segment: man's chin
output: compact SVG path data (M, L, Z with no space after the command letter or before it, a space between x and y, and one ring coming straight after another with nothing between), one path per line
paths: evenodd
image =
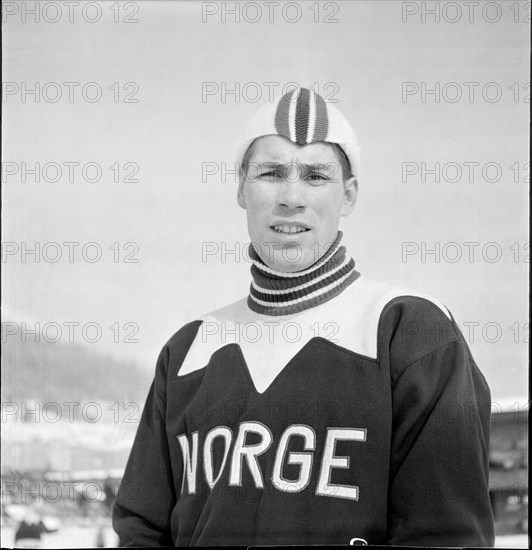
M292 273L305 270L310 267L319 260L320 255L317 243L312 245L294 242L287 243L271 242L263 242L261 248L254 245L255 249L262 260L268 267L278 272Z
M285 257L283 258L275 258L274 261L268 264L270 268L278 272L289 273L293 273L305 270L310 267L314 264L316 260L312 257L303 259L303 258L295 259L297 258L292 259L289 257Z

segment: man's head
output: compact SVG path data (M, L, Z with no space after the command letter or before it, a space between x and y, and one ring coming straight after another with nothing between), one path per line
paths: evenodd
M265 264L279 272L296 272L308 268L324 254L337 235L340 218L349 215L354 206L357 194L358 148L354 133L345 118L332 106L327 106L321 97L310 90L291 91L273 104L263 107L251 121L248 137L241 146L238 158L241 167L238 194L238 204L247 211L248 229L253 246Z

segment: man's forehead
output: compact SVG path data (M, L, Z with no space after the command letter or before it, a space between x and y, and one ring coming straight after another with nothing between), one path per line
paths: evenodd
M315 142L304 145L298 145L281 136L273 135L258 137L252 144L248 151L247 158L248 162L274 162L285 163L295 161L306 164L328 163L337 161L335 150L331 144L324 142Z

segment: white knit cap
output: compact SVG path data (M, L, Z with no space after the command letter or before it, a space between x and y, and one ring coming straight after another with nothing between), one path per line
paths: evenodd
M352 175L358 179L360 167L360 150L356 136L353 129L347 120L335 106L325 102L321 96L312 90L305 88L291 90L271 103L265 105L259 109L249 122L245 138L241 142L237 150L236 162L240 166L249 147L256 138L268 135L279 135L291 141L300 145L323 141L337 144L343 149L350 163Z

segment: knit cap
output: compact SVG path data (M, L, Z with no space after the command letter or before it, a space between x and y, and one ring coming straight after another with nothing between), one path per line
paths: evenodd
M299 145L303 145L322 141L338 144L344 151L350 163L352 175L358 179L360 167L360 149L353 129L347 120L335 106L326 102L319 94L310 89L304 88L291 90L271 103L265 105L259 109L249 122L245 138L241 142L237 150L236 162L240 166L249 147L256 138L268 135L279 135Z

